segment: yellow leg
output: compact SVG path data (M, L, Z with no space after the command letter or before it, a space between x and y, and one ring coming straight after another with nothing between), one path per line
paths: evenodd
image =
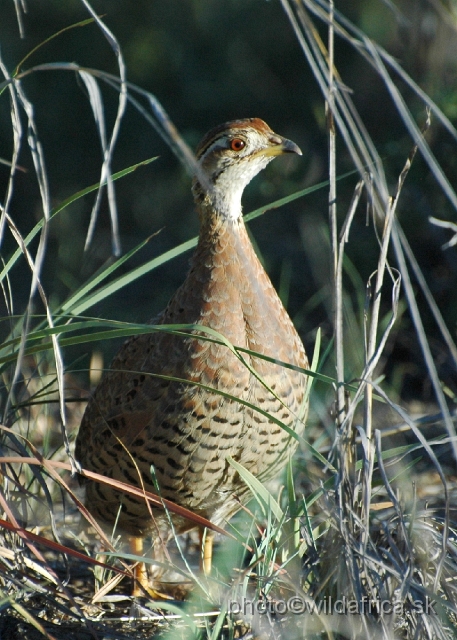
M212 563L213 541L213 533L205 529L200 527L199 533L201 550L200 563L200 569L203 571L204 575L208 575L211 573Z
M132 596L137 597L145 595L143 589L149 592L149 584L147 570L144 562L138 562L134 567L133 571L134 573L134 581L132 593ZM130 540L130 552L135 555L140 556L143 554L143 538L133 537Z
M145 563L143 562L138 562L133 566L134 581L132 593L132 597L145 597L145 592L152 598L158 600L169 600L174 598L169 595L156 590L151 586ZM133 537L130 540L130 550L133 555L139 556L143 556L143 538Z

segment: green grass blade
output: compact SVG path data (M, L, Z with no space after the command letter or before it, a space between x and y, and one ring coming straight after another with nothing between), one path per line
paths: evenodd
M317 375L311 376L306 388L304 396L303 403L307 403L310 395L311 389L313 385L315 380L320 374L317 374L317 369L319 364L319 360L321 344L321 329L319 328L316 334L315 344L314 346L313 355L310 370Z
M117 291L127 285L164 263L192 248L196 246L197 242L197 238L193 238L155 258L143 265L134 269L128 273L118 278L104 287L96 291L92 294L81 301L76 307L72 308L71 312L75 316L79 315L88 309Z
M62 211L68 206L86 195L97 190L100 186L100 183L96 183L77 192L69 197L50 212L50 220ZM117 180L125 176L134 171L138 168L146 165L157 159L157 156L140 162L116 173L111 176L112 181ZM3 280L22 254L22 251L19 247L13 254L0 273L0 282ZM40 220L25 238L24 245L27 247L43 227L43 220Z
M328 187L330 181L326 180L304 189L277 200L254 211L244 216L244 220L247 222L256 218L270 210L279 208L287 204L321 189ZM336 179L341 180L357 173L357 172L353 170L343 174Z
M156 233L147 238L138 245L124 255L119 258L113 263L99 272L91 279L76 291L71 296L60 308L59 312L66 313L71 313L77 302L86 295L127 261L147 244Z
M226 458L230 465L233 466L243 480L251 490L253 495L261 507L265 515L271 512L274 514L278 521L282 521L284 518L284 513L278 503L260 481L244 467L228 455Z
M142 266L138 267L84 298L81 294L78 299L82 299L79 305L72 307L70 301L67 301L61 309L66 310L70 309L73 315L79 315L102 300L163 264L193 248L197 245L198 239L199 238L195 237L151 260ZM247 222L256 218L270 210L279 208L295 200L327 186L328 180L313 186L296 192L286 197L277 200L248 214L244 218ZM354 171L341 175L339 180L352 175Z
M81 303L72 309L72 314L77 315L83 313L89 308L124 287L161 265L193 248L197 245L198 238L194 237L171 250L122 276L111 283L95 292L81 301ZM245 221L249 221L254 219L270 210L279 208L318 189L325 187L329 183L323 182L290 195L284 198L279 199L244 216ZM350 172L340 177L343 178L354 172ZM65 309L69 308L65 302Z
M15 69L13 73L13 77L16 77L20 71L21 68L28 59L36 52L45 45L62 34L72 29L79 27L83 27L94 22L94 18L90 18L78 22L68 26L60 30L52 35L41 42L30 51L18 64Z

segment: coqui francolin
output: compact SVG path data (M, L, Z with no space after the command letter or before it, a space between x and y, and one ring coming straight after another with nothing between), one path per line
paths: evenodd
M242 216L241 198L245 186L278 155L302 153L296 144L274 133L260 118L231 121L212 129L202 140L196 151L198 170L192 189L200 221L199 239L187 277L153 324L193 324L211 328L232 345L270 357L270 361L242 352L246 364L222 341L208 341L200 329L184 335L156 332L132 337L121 347L87 405L76 442L76 458L84 468L139 487L160 495L209 519L213 524L224 525L251 496L248 488L227 458L231 457L264 483L276 477L296 448L297 440L267 416L273 417L298 433L303 430L307 412L305 397L307 378L304 373L272 362L271 358L302 368L309 367L305 351L297 333L251 244ZM132 536L134 549L141 550L143 537L153 535L156 553L173 536L168 514L158 508L151 510L144 500L86 479L86 505L94 516ZM190 520L171 514L175 533L182 533L196 526ZM210 569L211 545L204 552L206 572ZM148 585L144 569L137 576L144 588ZM134 593L143 592L138 584Z

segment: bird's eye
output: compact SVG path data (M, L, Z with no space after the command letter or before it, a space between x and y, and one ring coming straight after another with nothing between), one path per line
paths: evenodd
M239 138L235 138L230 141L230 146L231 150L236 151L240 151L244 148L246 144L245 141Z

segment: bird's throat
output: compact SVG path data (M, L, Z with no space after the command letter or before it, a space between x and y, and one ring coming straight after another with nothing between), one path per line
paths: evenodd
M228 221L235 221L242 218L242 207L241 202L242 190L221 191L216 189L209 191L200 191L194 187L194 197L201 225L209 221L216 219Z

